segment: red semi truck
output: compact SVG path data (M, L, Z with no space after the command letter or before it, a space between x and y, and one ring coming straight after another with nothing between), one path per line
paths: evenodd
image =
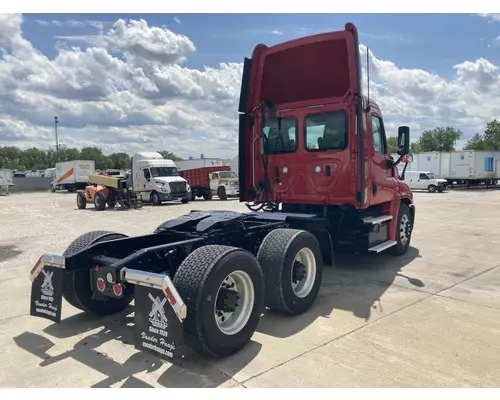
M252 211L244 213L229 211L195 211L160 224L154 233L130 237L115 232L93 231L76 238L62 255L44 254L32 270L31 315L61 322L62 298L86 313L107 315L119 312L135 299L135 346L172 361L181 357L186 346L202 354L226 356L237 352L249 342L265 309L296 315L306 312L315 301L321 284L324 265L333 265L335 252L376 253L386 250L400 256L408 251L415 219L412 191L398 176L397 166L409 151L409 127L400 127L398 131L398 161L390 157L382 114L377 104L361 94L361 71L357 29L348 23L344 30L305 37L269 47L262 44L256 47L251 59L245 59L240 100L239 159L240 198Z
M228 197L237 197L239 194L239 185L237 175L231 171L230 166L210 166L179 171L181 176L186 179L191 188L192 197L192 201L196 200L196 197L202 197L206 200L211 200L213 195L217 195L220 200L227 200Z

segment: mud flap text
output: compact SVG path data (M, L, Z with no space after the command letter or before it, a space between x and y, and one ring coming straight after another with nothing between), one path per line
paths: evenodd
M63 269L50 266L44 266L40 273L32 283L30 307L30 315L47 319L57 323L61 322L62 293L63 283Z
M135 348L153 353L159 357L171 361L176 361L182 358L183 353L182 349L183 345L183 325L175 313L162 290L136 285L135 290Z

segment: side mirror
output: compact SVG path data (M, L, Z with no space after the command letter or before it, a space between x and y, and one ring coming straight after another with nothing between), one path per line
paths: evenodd
M410 128L406 126L401 126L398 130L398 152L397 150L398 155L406 155L409 153L410 147Z

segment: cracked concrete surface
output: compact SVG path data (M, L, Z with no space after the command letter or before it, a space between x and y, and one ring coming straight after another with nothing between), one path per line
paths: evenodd
M228 209L245 212L245 207L235 201L200 201L186 205L145 206L142 210L96 212L92 209L76 210L75 194L56 193L14 194L0 198L0 346L5 350L0 362L0 387L499 387L500 382L500 229L497 222L500 190L474 190L458 190L441 194L415 193L417 220L410 250L403 258L383 254L373 257L337 256L334 268L326 267L321 292L313 308L303 315L291 317L266 313L262 318L251 343L239 353L226 359L200 359L192 355L180 366L174 366L149 354L138 352L133 345L133 306L119 315L98 319L86 316L66 303L63 309L63 323L59 325L29 316L29 271L42 252L62 252L75 237L84 232L97 229L113 230L130 235L150 233L163 221L194 209Z

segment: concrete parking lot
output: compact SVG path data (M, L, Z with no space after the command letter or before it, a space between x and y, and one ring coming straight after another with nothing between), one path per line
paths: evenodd
M75 194L55 193L13 194L0 198L0 344L4 354L0 359L0 387L353 387L500 387L500 190L471 190L450 191L442 194L416 193L417 220L409 253L399 258L383 254L373 257L337 257L334 268L326 267L320 296L311 310L298 318L265 314L251 343L238 354L223 360L188 358L181 367L161 361L152 355L136 351L133 346L133 306L120 315L99 319L86 316L67 304L63 308L63 323L59 325L29 316L30 270L40 255L45 252L61 253L72 240L86 231L100 229L116 231L131 235L150 233L163 221L194 209L226 209L245 211L244 205L234 201L199 201L185 205L144 206L141 210L95 212L92 206L85 210L76 210Z

